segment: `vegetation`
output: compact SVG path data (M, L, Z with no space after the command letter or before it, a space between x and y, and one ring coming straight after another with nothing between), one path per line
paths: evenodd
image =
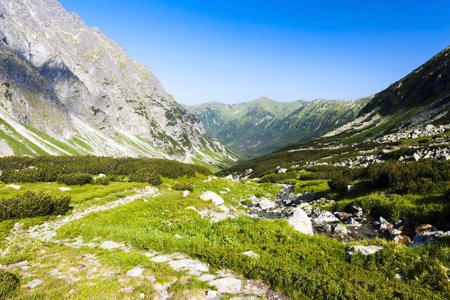
M180 209L180 207L193 206L200 210L211 204L198 199L197 193L182 199L178 191L165 191L163 195L145 202L136 202L126 207L107 212L99 216L91 216L68 225L60 231L60 238L82 236L86 241L101 236L106 240L126 241L139 249L169 252L184 252L207 262L215 268L228 268L238 271L249 278L262 279L274 288L286 291L294 298L309 297L318 299L339 298L425 298L430 299L443 297L448 291L445 272L431 273L430 270L437 270L449 257L442 245L426 246L429 248L410 248L400 245L388 244L388 255L382 253L369 257L358 255L354 257L346 257L346 245L325 236L305 236L292 229L284 220L266 220L243 217L212 223L198 216L194 211ZM396 266L407 276L405 282L394 280ZM259 254L260 258L256 260L240 254L250 250ZM194 190L202 190L202 184Z
M71 173L69 174L62 174L58 175L57 180L59 183L63 183L67 185L82 185L89 184L94 182L94 179L92 175L84 173Z
M0 269L0 299L9 299L13 298L16 294L19 286L19 282L20 282L18 277L10 273L4 271Z
M69 211L71 198L69 196L55 197L47 194L28 192L10 199L0 199L0 221L11 219L27 218L30 217L52 215L61 215Z

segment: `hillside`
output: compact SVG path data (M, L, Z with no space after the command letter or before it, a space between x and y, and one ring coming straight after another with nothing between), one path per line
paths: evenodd
M285 102L280 102L267 98L260 98L249 102L229 105L213 102L195 106L186 106L186 108L202 122L208 135L218 139L228 147L244 155L255 156L271 152L289 145L310 139L347 122L355 117L367 99L363 99L355 101L337 101L325 100Z
M294 145L261 157L255 158L226 170L225 174L235 172L246 175L246 170L253 169L252 176L260 176L264 174L274 172L276 166L283 166L289 168L307 166L317 164L330 164L348 166L366 166L380 161L390 153L390 158L403 159L414 159L429 158L450 159L449 145L450 117L450 48L446 48L427 62L402 79L393 84L385 90L375 95L361 110L355 119L320 136L300 144Z
M234 155L230 153L217 141L208 138L201 124L170 96L163 88L158 80L147 68L131 59L123 49L97 29L87 27L77 15L66 11L58 0L9 0L0 2L0 155L73 155L78 154L161 157L176 159L182 161L218 165L235 160Z

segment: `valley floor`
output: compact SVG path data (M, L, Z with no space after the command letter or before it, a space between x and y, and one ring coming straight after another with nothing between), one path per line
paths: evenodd
M248 199L270 199L266 212L275 208L275 196L283 191L280 185L246 180L242 182L201 175L191 178L165 179L157 189L144 183L112 182L108 185L67 186L56 183L34 183L0 184L0 191L11 195L28 191L44 191L57 195L71 195L73 208L66 216L41 217L0 222L0 269L16 276L21 281L13 298L24 299L290 299L314 298L318 299L341 298L366 299L373 298L444 299L449 296L448 276L449 260L449 248L430 244L417 247L409 247L382 239L339 241L324 234L306 235L298 232L282 218L270 219L255 217ZM351 245L378 245L382 250L368 256L360 254L349 255L347 250ZM315 186L320 190L324 183L318 181ZM414 271L417 278L411 278Z

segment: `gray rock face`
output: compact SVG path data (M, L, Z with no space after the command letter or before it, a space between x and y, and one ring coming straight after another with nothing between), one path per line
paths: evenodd
M165 91L158 80L147 68L131 59L122 48L97 29L88 27L76 14L67 12L58 0L6 0L0 2L0 85L0 118L7 122L16 131L16 139L29 148L29 154L36 154L30 144L36 145L48 154L89 154L100 155L165 157L190 162L196 157L208 162L218 162L225 158L232 158L219 142L210 140L206 135L202 125L169 95ZM1 141L0 155L6 155L15 149L3 144L8 141ZM52 143L48 144L49 136L68 145L63 149ZM24 124L34 128L48 135L34 134ZM12 131L6 126L1 126L0 131Z

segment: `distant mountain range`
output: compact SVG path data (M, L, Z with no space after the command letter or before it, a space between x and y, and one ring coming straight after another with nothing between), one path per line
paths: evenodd
M131 59L122 48L97 29L87 27L77 15L66 11L58 0L9 0L0 2L0 155L78 155L143 156L167 158L207 165L219 165L236 160L236 156L225 149L219 141L210 139L206 134L201 123L166 93L158 80L147 68Z
M450 159L450 46L408 75L377 94L367 102L362 101L361 105L355 114L356 118L321 135L302 143L290 146L266 155L252 159L227 170L223 173L236 173L256 176L275 171L276 167L283 166L288 169L325 164L336 164L346 166L365 166L381 160L387 156L403 159L411 159L416 160L424 158Z
M187 110L196 116L203 124L208 135L218 139L228 147L244 155L251 156L256 156L274 151L281 148L310 139L354 119L362 108L369 100L369 98L353 101L331 100L324 100L320 99L311 101L280 102L267 98L260 98L253 101L237 104L225 104L213 102L194 106L186 106Z

